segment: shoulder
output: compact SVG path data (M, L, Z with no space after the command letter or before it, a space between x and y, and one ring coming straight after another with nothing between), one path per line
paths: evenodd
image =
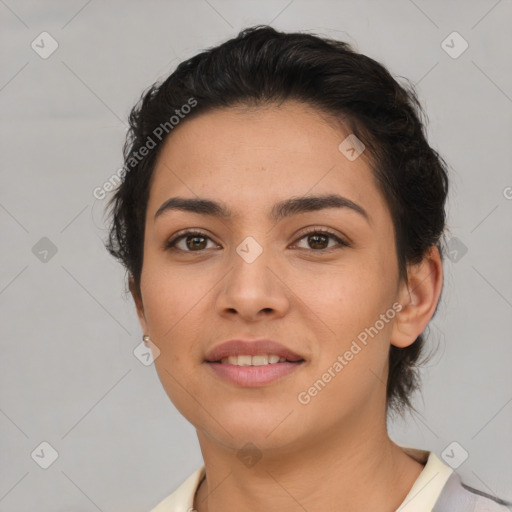
M400 447L407 453L419 462L424 465L424 470L419 476L397 512L417 512L421 511L438 512L512 512L512 503L473 488L463 483L459 474L437 457L434 452L405 447Z
M199 484L205 473L205 468L204 465L197 469L183 481L177 489L156 505L150 512L189 512L193 510L193 503L195 494Z
M432 512L512 512L512 503L493 496L473 488L463 483L458 474L454 472L447 481L440 495Z

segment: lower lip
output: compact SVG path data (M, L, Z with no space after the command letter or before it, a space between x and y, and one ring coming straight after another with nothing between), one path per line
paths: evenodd
M240 366L227 363L207 362L208 366L219 376L224 379L240 386L249 387L255 387L265 385L275 381L293 372L301 366L302 362L288 362L276 363L259 366Z

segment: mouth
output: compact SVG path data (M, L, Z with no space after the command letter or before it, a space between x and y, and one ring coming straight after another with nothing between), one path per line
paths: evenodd
M298 354L278 343L270 340L247 341L239 340L231 340L212 349L206 355L205 362L215 376L238 386L247 387L253 387L264 386L280 380L294 372L305 363L305 359Z
M251 341L241 340L230 340L214 347L207 352L205 358L206 362L218 362L222 364L233 364L239 366L257 366L269 364L276 364L280 362L297 362L305 359L302 356L281 344L271 340L265 340L264 339Z
M207 361L214 363L227 364L237 366L263 366L284 363L299 363L304 361L304 359L292 360L287 359L284 357L277 354L263 354L259 355L232 355L216 361Z
M288 376L302 367L305 361L303 360L293 362L285 360L271 363L252 365L242 364L242 365L219 361L207 362L207 367L209 367L215 377L240 387L246 387L250 388L266 386L273 383L281 382L283 378Z

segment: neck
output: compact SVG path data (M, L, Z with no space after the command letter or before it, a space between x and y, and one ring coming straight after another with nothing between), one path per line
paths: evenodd
M292 511L303 509L309 512L317 512L334 509L352 512L363 510L395 511L400 505L424 467L402 451L400 447L391 441L387 433L385 422L376 436L376 425L366 422L366 429L359 427L341 435L342 427L333 428L312 440L301 440L294 445L263 450L259 461L250 467L244 466L233 451L229 451L198 430L198 436L205 463L206 477L195 496L194 507L198 512L231 512L242 510L265 512L269 510Z

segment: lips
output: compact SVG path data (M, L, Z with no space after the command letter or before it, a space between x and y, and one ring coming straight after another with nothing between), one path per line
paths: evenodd
M303 357L284 346L272 340L256 340L252 341L242 340L231 340L214 347L208 351L204 359L208 362L219 362L224 358L231 356L247 355L254 356L259 355L274 354L284 358L288 361L293 362L304 361Z

